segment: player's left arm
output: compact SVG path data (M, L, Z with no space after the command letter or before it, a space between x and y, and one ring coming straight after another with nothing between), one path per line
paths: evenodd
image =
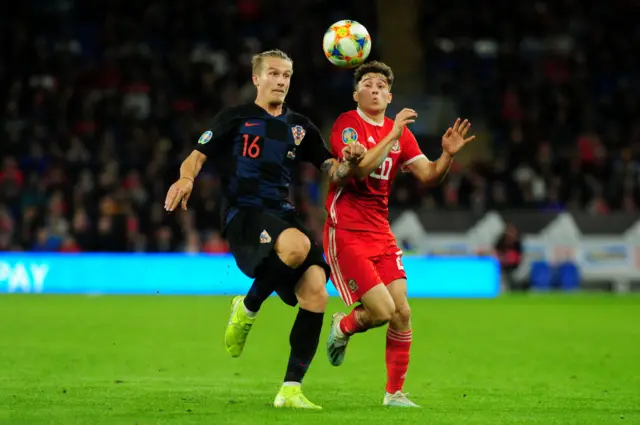
M404 160L402 164L403 171L410 171L423 185L436 185L442 182L447 175L457 153L468 143L475 139L475 135L465 139L470 127L470 123L465 119L461 124L460 119L457 119L453 127L450 127L443 136L442 143L443 151L440 157L435 161L431 161L421 152L415 137L412 133L408 132L407 139L403 148Z
M331 182L339 184L345 183L352 176L357 165L362 159L365 153L365 147L359 143L354 143L347 146L343 149L342 154L343 160L336 159L331 153L327 147L326 143L319 130L313 124L309 123L307 130L307 135L300 147L300 159L311 163L317 168L329 176Z

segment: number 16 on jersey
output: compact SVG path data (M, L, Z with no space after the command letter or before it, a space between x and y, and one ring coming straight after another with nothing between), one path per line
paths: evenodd
M247 134L243 134L243 145L242 156L252 158L256 158L260 155L261 149L259 144L260 138L259 136L251 136Z

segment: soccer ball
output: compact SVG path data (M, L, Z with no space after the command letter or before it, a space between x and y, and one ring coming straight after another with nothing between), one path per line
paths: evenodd
M371 38L366 28L361 24L352 20L342 20L331 25L324 35L323 42L323 48L325 55L330 62L338 67L353 68L363 63L369 55L371 50Z

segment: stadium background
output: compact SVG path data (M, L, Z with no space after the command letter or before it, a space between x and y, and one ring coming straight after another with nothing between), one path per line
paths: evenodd
M290 424L365 423L526 425L640 423L639 297L609 293L637 290L639 264L640 148L637 5L635 1L582 2L577 0L493 1L490 5L462 0L348 0L182 0L27 0L9 4L0 15L0 293L0 317L0 424ZM289 104L316 120L326 135L333 119L351 104L351 73L332 67L321 54L321 38L327 25L344 17L358 20L370 30L374 43L371 58L387 61L397 73L393 107L413 106L421 118L412 128L429 158L438 157L441 133L458 115L471 118L477 139L459 158L443 186L424 190L407 175L398 179L391 202L390 220L407 256L414 342L406 388L422 409L410 412L387 411L380 406L384 381L384 328L367 332L351 343L346 362L339 370L328 365L321 348L305 381L305 394L326 409L317 416L268 409L282 377L291 321L296 312L275 301L266 303L241 359L230 359L221 343L230 297L165 295L242 292L241 281L217 227L219 180L209 167L197 181L188 213L167 215L161 206L167 189L178 173L178 167L217 109L253 99L248 62L253 53L278 46L293 55L295 70ZM320 239L324 183L313 168L302 166L297 176L293 199ZM496 262L478 254L502 254L502 286L546 288L556 286L607 289L606 293L498 293ZM92 296L106 292L160 294L165 296ZM327 313L346 309L338 299L331 298ZM55 291L90 295L47 295Z
M402 240L407 253L474 254L493 250L509 222L518 234L503 250L524 251L521 259L505 268L521 267L518 279L526 282L532 260L558 261L559 244L537 237L564 212L572 213L579 232L564 229L557 238L566 244L570 233L570 261L582 267L617 271L635 277L640 272L640 252L635 224L640 202L640 136L637 61L632 49L640 34L631 17L632 1L615 1L616 8L601 4L580 5L578 1L502 3L477 11L466 1L404 1L389 7L388 2L350 1L334 5L320 0L284 1L248 0L167 2L35 0L14 5L10 14L1 17L3 46L0 70L3 105L0 182L0 250L43 252L184 252L224 253L228 248L220 236L218 213L220 185L214 170L206 169L199 179L187 213L166 215L161 202L182 161L217 109L254 99L249 66L250 55L267 48L282 48L295 58L295 76L288 100L291 106L315 120L327 136L334 117L351 107L351 72L334 68L323 58L318 42L329 23L347 16L360 21L371 31L374 43L371 59L383 59L393 66L397 79L393 109L409 105L419 111L421 120L412 127L428 157L438 157L440 135L457 116L470 117L478 140L460 155L444 185L422 189L410 175L399 176L391 201L392 221L408 210L417 213L413 234L428 234L430 245ZM291 198L321 241L325 183L310 165L301 166ZM580 252L580 241L592 234L611 237L587 252ZM501 218L486 230L485 213L499 211ZM609 287L628 288L633 284L608 282ZM468 236L483 231L480 240Z

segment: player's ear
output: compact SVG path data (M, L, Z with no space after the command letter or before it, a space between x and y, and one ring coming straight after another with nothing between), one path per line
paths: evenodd
M358 100L358 92L355 90L354 90L353 95L353 99L357 104Z
M389 93L389 102L387 103L391 103L392 101L393 96L392 93Z
M258 87L258 78L256 74L252 74L252 79L253 83L256 88Z

